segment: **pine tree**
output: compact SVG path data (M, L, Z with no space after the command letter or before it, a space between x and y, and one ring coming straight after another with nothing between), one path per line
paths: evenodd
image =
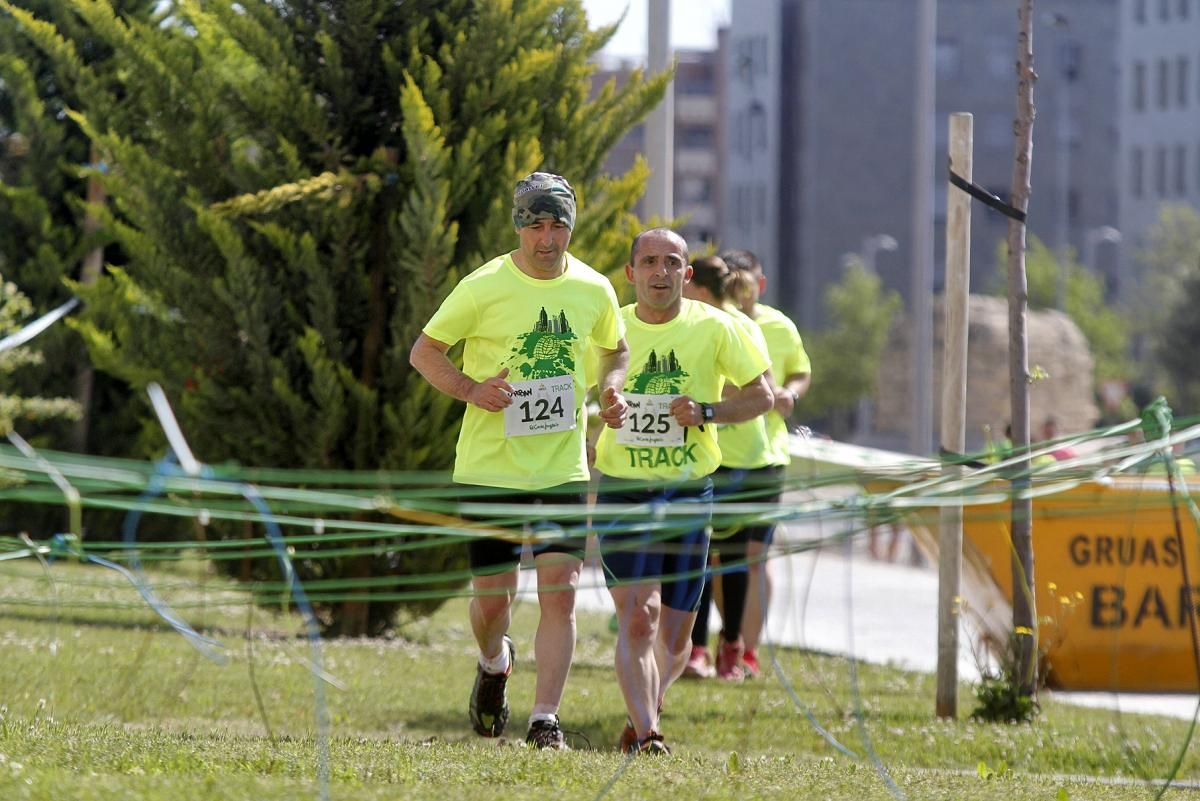
M169 391L193 447L205 461L319 468L442 470L450 466L461 408L430 388L408 365L407 353L420 328L457 280L487 259L513 248L510 193L515 179L537 168L565 174L577 189L581 208L571 251L603 271L619 267L637 222L630 211L645 184L644 164L615 179L600 174L605 152L662 97L665 81L636 78L618 89L611 83L589 101L591 57L613 30L590 31L578 0L350 0L336 4L303 0L256 3L179 1L161 26L117 14L108 0L71 1L89 36L100 38L115 53L121 68L100 73L81 62L78 38L1 1L30 37L86 90L70 116L100 148L111 168L102 180L113 201L102 220L127 259L94 288L76 287L88 304L78 324L97 366L139 388L157 380ZM407 552L322 570L352 574L433 571ZM358 634L368 626L358 606L341 610L341 630ZM372 629L387 620L373 610Z
M19 422L35 421L58 418L77 419L80 413L79 405L71 398L24 397L6 392L0 392L0 436L7 436ZM21 330L24 322L32 313L32 304L14 283L6 281L0 275L0 340ZM40 365L43 361L42 354L32 347L21 346L0 350L0 374L4 379L5 387L11 383L12 374L25 367Z
M87 136L64 115L67 108L80 105L84 85L74 80L71 72L60 68L24 35L16 18L0 12L0 221L0 270L26 294L36 313L45 313L71 296L64 279L80 278L85 254L111 243L111 237L87 223L86 201L90 176L95 169ZM100 377L80 426L44 420L31 428L47 446L125 455L131 447L135 422L124 382ZM19 391L77 395L81 374L89 368L86 349L79 336L60 323L40 336L38 345L45 358L37 370L25 370L9 378ZM104 72L112 51L86 29L64 4L50 0L20 0L15 5L50 20L78 42L79 58L93 70ZM124 0L117 5L124 15L149 19L158 3L154 0ZM25 524L35 531L39 527L26 515Z

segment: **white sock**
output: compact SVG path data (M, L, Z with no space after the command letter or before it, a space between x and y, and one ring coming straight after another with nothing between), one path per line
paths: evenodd
M559 719L556 713L535 713L530 715L529 722L530 729L535 722L555 722Z
M510 656L509 649L505 643L499 654L489 659L485 657L481 654L478 660L484 671L491 674L503 674L508 672L510 665Z

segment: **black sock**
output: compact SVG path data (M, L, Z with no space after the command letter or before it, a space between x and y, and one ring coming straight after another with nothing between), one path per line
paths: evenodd
M724 608L722 612L724 639L728 642L735 642L740 635L748 588L748 572L740 571L722 574L722 581Z

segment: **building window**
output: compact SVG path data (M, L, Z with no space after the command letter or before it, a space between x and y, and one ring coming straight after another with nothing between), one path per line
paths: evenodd
M1008 77L1014 73L1016 59L1015 48L1009 37L992 34L986 37L985 58L989 74L994 77Z
M1059 65L1061 74L1069 81L1077 80L1081 72L1083 48L1078 40L1071 39L1059 40L1058 53Z
M1138 147L1133 147L1130 153L1130 183L1131 193L1134 197L1141 198L1144 193L1144 152L1142 148Z
M953 78L958 76L960 68L961 58L960 46L957 39L939 38L936 43L935 50L935 64L937 76L941 78Z
M678 194L681 201L692 204L706 204L712 200L712 191L713 183L710 178L696 177L688 177L679 182Z
M1162 145L1155 148L1155 192L1158 197L1166 197L1168 181L1167 148Z
M715 85L712 76L708 75L702 76L692 76L686 81L677 82L676 88L679 94L690 96L713 96L715 93Z
M1157 90L1157 100L1158 108L1165 110L1169 105L1169 76L1170 68L1168 59L1160 59L1158 63Z
M760 36L748 36L734 41L731 46L732 54L732 76L735 81L753 90L759 78L765 78L767 71L766 57L769 51L765 35Z
M1146 107L1146 92L1147 74L1146 63L1138 61L1134 63L1133 68L1132 95L1132 103L1134 111L1144 111Z
M1190 10L1190 0L1179 0L1178 5L1177 14L1180 19L1184 20L1188 19Z
M713 127L692 125L690 126L682 126L677 133L677 142L679 147L695 149L713 149L715 142L715 137Z
M1174 188L1176 196L1182 197L1186 195L1186 148L1184 144L1180 144L1175 146L1174 162Z
M1189 62L1186 56L1177 57L1176 66L1176 93L1178 106L1185 109L1188 105L1189 87Z
M1147 0L1134 0L1133 5L1133 13L1135 23L1144 24L1146 21L1146 4Z
M710 96L714 94L715 88L715 65L702 62L694 62L678 66L675 81L675 90L677 94L690 95Z
M1159 19L1164 22L1168 21L1170 16L1170 0L1159 0Z
M982 136L983 146L991 148L1012 148L1014 139L1013 126L1013 120L1011 115L1002 113L988 113L983 117Z

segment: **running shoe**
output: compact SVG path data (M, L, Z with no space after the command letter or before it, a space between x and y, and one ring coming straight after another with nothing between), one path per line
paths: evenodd
M622 753L630 753L638 750L638 739L634 725L628 717L619 739L619 748ZM662 709L661 705L657 708L656 717L661 719Z
M666 756L672 753L670 748L664 741L662 734L651 730L648 736L637 743L637 753L655 755Z
M570 750L567 744L557 715L551 720L541 720L535 721L530 725L526 739L526 743L535 746L539 749L564 750Z
M682 676L686 678L702 679L711 678L716 675L716 671L712 665L709 653L704 646L693 645L690 655L683 671Z
M620 752L627 754L638 750L638 738L633 724L628 718L621 733L618 744Z
M716 665L716 676L724 681L739 682L744 679L742 664L744 645L740 636L735 642L729 642L723 639L719 641Z
M761 670L756 655L756 651L748 649L744 651L742 659L745 677L749 679L760 678Z
M509 666L506 672L493 674L485 671L481 665L477 665L477 676L471 693L469 705L469 716L474 729L480 735L486 737L499 737L503 732L510 716L506 696L506 682L515 664L516 659L515 646L507 634L504 638L504 646L509 652Z

